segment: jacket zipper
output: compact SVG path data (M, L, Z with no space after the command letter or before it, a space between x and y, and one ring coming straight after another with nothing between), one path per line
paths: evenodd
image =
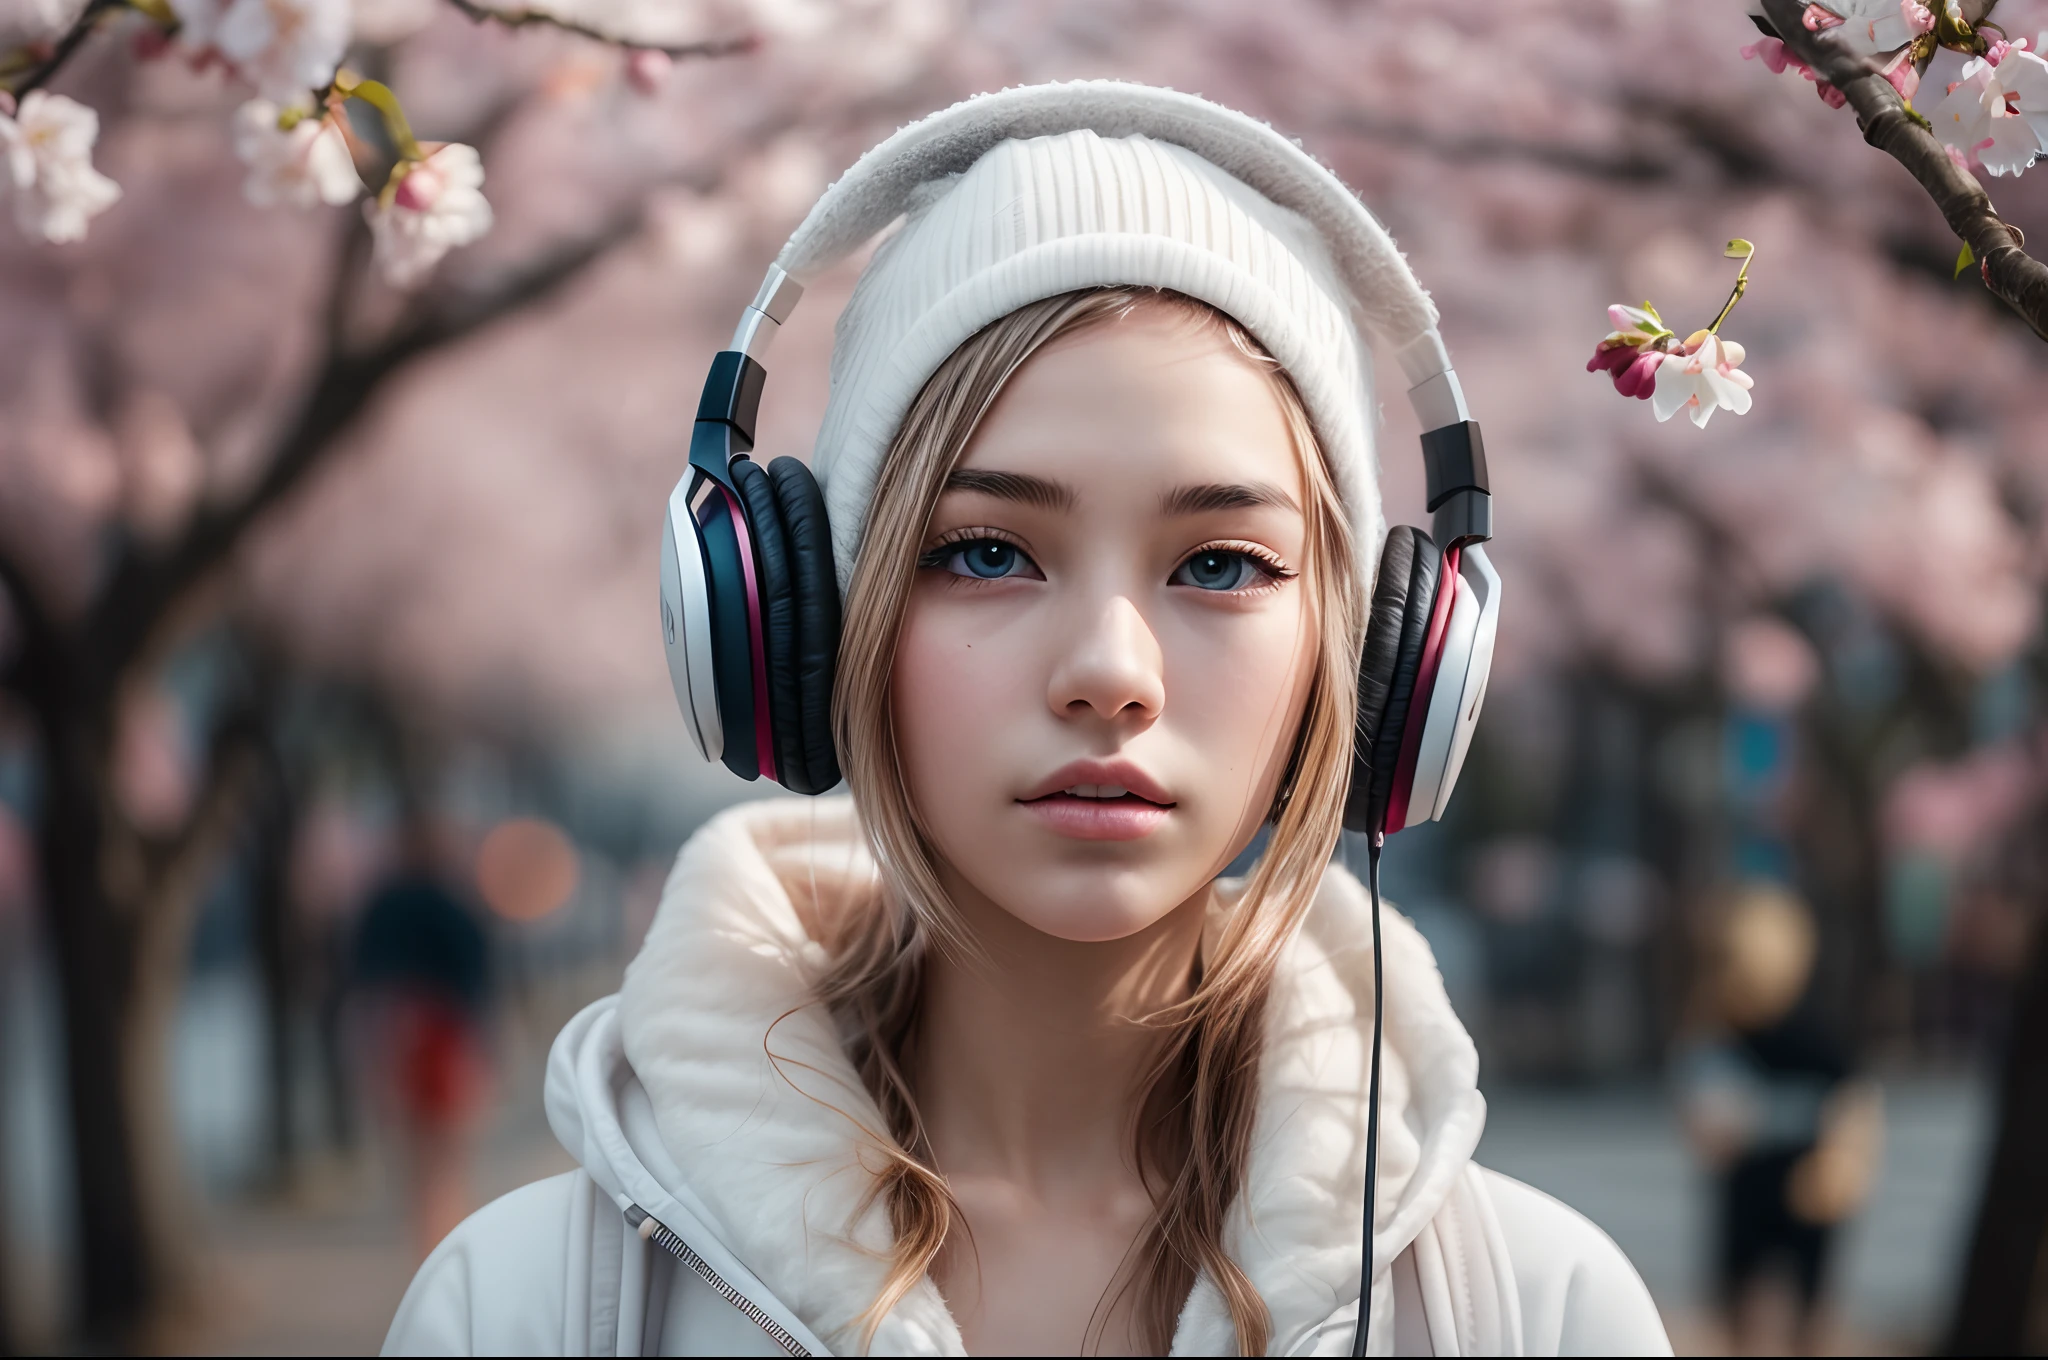
M813 1354L753 1301L728 1283L677 1235L636 1204L630 1204L623 1210L626 1221L644 1239L653 1241L683 1263L717 1294L762 1330L789 1356L803 1360Z

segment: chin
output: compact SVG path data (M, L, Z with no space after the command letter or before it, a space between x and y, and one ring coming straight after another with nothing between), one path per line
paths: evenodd
M1074 943L1103 943L1126 938L1150 928L1186 901L1195 888L1163 884L1147 876L1101 867L1042 876L1021 874L1007 880L1001 891L988 894L992 902L1004 912L1038 932Z

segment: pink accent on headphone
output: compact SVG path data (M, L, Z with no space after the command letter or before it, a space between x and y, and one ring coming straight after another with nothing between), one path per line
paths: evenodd
M753 560L753 550L745 516L732 492L720 485L719 491L726 499L737 539L746 592L754 698L754 718L759 773L769 779L779 782L774 758L772 726L765 672L765 642L759 590Z
M1384 829L1389 832L1400 830L1407 824L1408 804L1411 797L1419 749L1448 632L1448 625L1459 581L1460 549L1454 548L1444 554L1426 640L1408 710L1396 774L1389 797Z

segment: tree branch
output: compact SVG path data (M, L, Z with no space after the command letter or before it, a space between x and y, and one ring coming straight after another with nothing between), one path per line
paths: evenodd
M629 38L557 16L541 8L526 6L501 8L474 0L448 0L453 7L476 23L496 22L514 28L537 26L551 27L611 45L661 51L675 59L714 58L751 52L759 46L759 39L751 34L733 39L712 40L679 46L665 46L635 42Z
M1452 163L1506 162L1531 165L1592 180L1631 185L1663 184L1678 179L1686 167L1676 152L1692 152L1730 184L1748 187L1781 186L1794 179L1764 145L1746 134L1728 112L1713 105L1674 99L1653 88L1625 88L1617 98L1640 135L1631 144L1611 149L1496 135L1447 135L1417 122L1363 109L1346 110L1331 121L1333 131L1383 142Z
M121 0L91 0L75 22L57 42L50 56L39 64L31 67L27 75L16 81L0 77L0 87L17 97L24 96L47 83L78 51L103 15L117 7Z
M460 341L523 308L547 300L640 230L645 210L635 208L583 241L572 244L518 273L497 288L465 300L460 299L408 325L366 353L353 353L331 340L328 357L253 487L239 501L198 514L179 541L165 552L127 557L93 609L91 646L111 674L120 674L145 647L179 598L227 557L262 515L302 483L339 444L339 435L360 416L393 372L427 353ZM346 288L347 269L336 287Z
M2048 267L2026 255L2019 232L2000 219L1977 178L1952 162L1945 147L1906 107L1893 85L1881 75L1876 64L1848 49L1838 28L1812 33L1804 27L1801 0L1762 0L1766 16L1784 44L1820 78L1840 90L1854 110L1866 141L1893 157L1914 177L1942 212L1951 229L1977 256L1984 285L2027 321L2037 335L2048 341Z

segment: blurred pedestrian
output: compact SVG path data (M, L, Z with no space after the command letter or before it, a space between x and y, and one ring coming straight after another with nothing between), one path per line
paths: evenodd
M1804 904L1782 888L1757 884L1737 893L1720 919L1710 955L1702 1036L1682 1053L1678 1091L1688 1137L1716 1180L1718 1298L1735 1350L1769 1354L1786 1343L1769 1335L1770 1283L1783 1277L1792 1295L1791 1347L1809 1355L1821 1345L1823 1287L1835 1226L1861 1205L1880 1156L1882 1109L1875 1085L1856 1079L1848 1050L1819 1014L1811 990L1817 946L1814 924Z
M485 1034L493 981L488 941L478 913L452 878L446 833L432 816L409 815L402 831L399 863L371 893L355 938L354 967L359 1002L365 1009L369 1082L398 1127L408 1177L417 1251L423 1256L464 1218L470 1208L467 1177L475 1128L489 1090Z

